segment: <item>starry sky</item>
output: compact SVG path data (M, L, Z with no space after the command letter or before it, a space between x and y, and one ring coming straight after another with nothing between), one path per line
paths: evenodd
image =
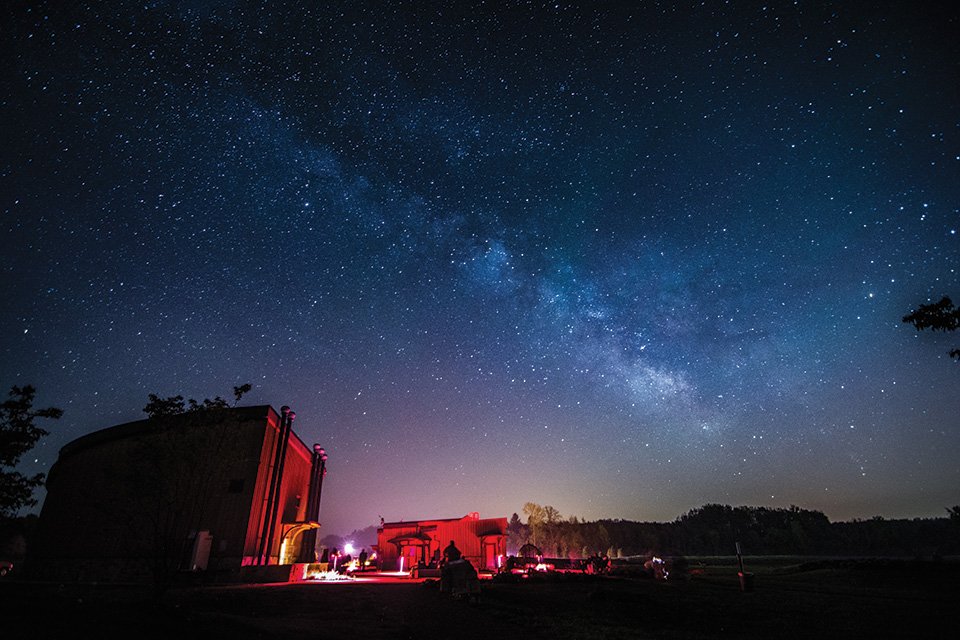
M6 2L0 26L1 384L37 386L37 405L62 407L66 414L21 465L23 472L47 471L64 444L91 431L142 418L148 395L232 398L233 385L253 383L243 404L290 405L297 415L293 428L307 444L321 443L330 455L320 517L325 532L342 534L387 520L510 515L528 502L554 506L564 517L669 521L705 503L819 509L831 519L944 516L960 499L960 366L948 356L960 335L919 333L900 319L919 304L960 295L960 28L956 3L701 2L32 2Z

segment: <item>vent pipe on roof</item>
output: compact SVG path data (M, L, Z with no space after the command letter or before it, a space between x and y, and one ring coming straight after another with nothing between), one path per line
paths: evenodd
M308 521L315 522L319 521L319 512L323 478L326 472L325 465L328 457L324 450L318 443L313 446L313 453L306 512L304 518ZM302 543L300 557L300 562L316 562L316 551L317 529L312 529L302 533Z
M323 478L326 472L325 465L328 457L324 450L319 444L315 444L311 472L311 478L309 488L309 496L307 504L307 509L305 518L309 521L318 521L320 505Z

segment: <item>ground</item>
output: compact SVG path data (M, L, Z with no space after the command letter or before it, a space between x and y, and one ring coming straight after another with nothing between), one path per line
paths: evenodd
M960 590L960 564L949 562L876 561L831 561L813 563L757 566L754 589L743 593L734 566L691 562L692 576L663 582L641 577L541 576L510 583L484 581L480 602L462 601L440 593L436 583L310 583L177 589L156 603L138 588L35 584L6 579L0 583L6 638L76 637L79 631L93 631L98 638L285 638L289 637L399 639L522 637L559 639L632 638L806 638L923 637L949 629Z

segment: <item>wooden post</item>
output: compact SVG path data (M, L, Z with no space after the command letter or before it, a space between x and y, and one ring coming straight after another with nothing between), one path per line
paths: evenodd
M753 590L753 580L754 576L753 573L747 573L744 571L744 567L740 543L736 541L736 550L739 569L739 579L742 592L749 592Z

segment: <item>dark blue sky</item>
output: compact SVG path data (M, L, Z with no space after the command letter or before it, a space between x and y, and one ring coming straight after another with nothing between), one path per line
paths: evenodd
M3 10L0 193L2 216L0 383L38 386L38 405L62 407L65 414L23 469L47 470L63 444L90 431L141 418L148 394L230 397L233 385L254 384L244 403L294 407L296 433L330 452L321 517L326 533L343 533L388 519L510 515L531 500L586 519L670 520L706 502L820 509L831 518L940 516L960 499L960 367L946 355L960 335L920 334L899 319L918 304L960 294L960 73L960 35L956 5L797 3L329 3L175 2L54 4L15 2Z

